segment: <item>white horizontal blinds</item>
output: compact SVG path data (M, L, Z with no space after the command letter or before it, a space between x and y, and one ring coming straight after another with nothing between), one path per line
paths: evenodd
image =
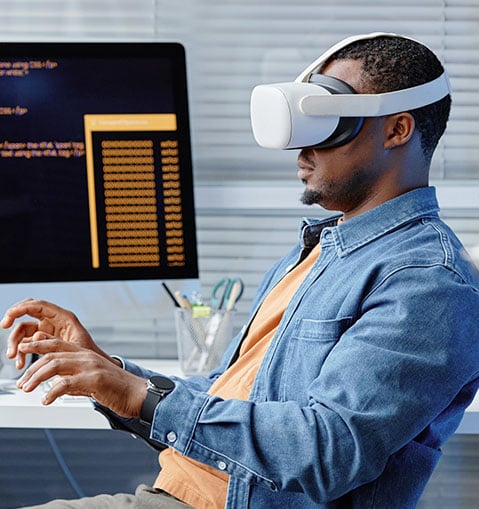
M184 43L188 50L190 99L194 162L197 181L213 179L267 179L289 178L294 170L295 151L289 153L258 148L252 137L249 118L249 98L252 87L257 83L290 80L332 43L351 34L373 31L393 31L415 37L429 44L446 63L455 93L455 100L447 135L434 159L432 174L434 179L476 178L479 173L475 168L479 153L476 141L479 129L479 53L479 0L406 0L398 4L397 0L338 0L334 1L304 0L158 0L0 0L0 40L128 40L134 39L177 40Z
M153 37L154 33L154 0L148 0L0 0L0 40L4 41L11 40L45 40L122 39Z
M445 144L445 159L444 178L479 178L479 172L478 162L479 158L479 21L479 2L475 0L448 0L447 4L445 25L446 29L445 43L444 47L446 64L451 78L454 95L454 104Z
M479 58L477 54L479 26L479 1L410 0L399 3L395 0L364 1L342 0L331 1L299 0L294 2L281 0L190 0L185 3L158 0L156 36L183 39L188 49L190 72L190 87L195 167L199 179L257 178L274 179L291 176L294 155L255 147L249 121L249 98L252 87L257 83L291 80L309 63L334 42L352 34L374 31L391 31L415 37L430 45L448 67L457 97L451 119L449 133L434 158L432 178L475 178L478 173L474 167L478 148L474 142L479 126L473 121L479 117L477 91L479 76Z

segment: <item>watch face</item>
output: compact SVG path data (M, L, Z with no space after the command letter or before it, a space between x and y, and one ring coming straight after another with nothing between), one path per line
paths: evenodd
M154 388L155 389L163 391L168 392L173 390L175 386L174 382L170 379L166 377L157 375L156 376L152 376L149 380L151 384Z

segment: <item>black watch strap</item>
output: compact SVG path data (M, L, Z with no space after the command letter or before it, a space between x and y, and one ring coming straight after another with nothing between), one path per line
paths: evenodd
M173 381L167 377L159 376L152 376L147 382L147 393L140 412L140 420L146 424L151 425L156 408L160 401L173 390L175 386Z

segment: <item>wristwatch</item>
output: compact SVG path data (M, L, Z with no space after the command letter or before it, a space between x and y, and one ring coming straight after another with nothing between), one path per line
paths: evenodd
M161 400L167 395L172 392L175 386L174 382L170 379L166 377L157 375L158 376L152 376L147 382L147 394L143 403L140 414L140 420L146 424L151 425L156 407Z

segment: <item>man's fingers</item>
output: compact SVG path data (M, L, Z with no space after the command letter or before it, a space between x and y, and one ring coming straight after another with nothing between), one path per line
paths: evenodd
M13 305L8 309L0 322L0 327L5 328L11 327L16 319L28 314L28 310L33 303L35 302L34 299L29 298L21 301Z
M25 323L19 324L19 325L9 337L7 343L7 350L6 354L7 358L13 359L16 358L16 365L17 369L21 369L25 367L26 359L26 352L18 348L21 343L26 343L30 341L38 341L47 337L47 334L37 331L37 322ZM30 337L24 337L28 335Z
M23 339L18 345L18 349L21 353L28 354L34 354L43 355L54 352L78 352L81 348L76 345L54 337L42 332L37 332L31 337Z
M25 367L26 363L26 355L21 352L18 352L16 356L15 367L19 370L23 369Z
M80 371L81 367L81 361L76 354L69 353L46 353L30 366L17 381L17 386L26 392L31 392L42 383L58 375L63 376L70 375ZM31 345L35 345L40 342L32 342Z
M52 382L50 390L43 396L42 401L43 405L48 405L55 401L58 398L65 395L80 396L91 396L88 392L82 389L81 379L81 375L71 375L65 376L56 377Z
M32 336L28 338L24 338L23 342L43 341L49 339L54 339L54 336L43 331L38 330L40 331L35 332Z
M20 318L28 315L38 320L38 322L27 322L29 326L24 325L25 322L20 322L13 331L10 336L8 352L8 357L13 359L17 356L19 343L26 337L31 337L38 331L48 335L58 337L68 342L82 346L84 348L94 351L111 362L116 362L98 347L91 336L74 313L47 301L31 299L27 299L9 308L0 324L0 326L5 327L11 326L17 318ZM18 360L19 364L23 363L23 358L19 355Z
M53 354L48 354L37 362L33 371L31 367L17 382L17 386L26 392L30 392L37 388L43 382L48 381L48 385L49 389L43 397L41 402L45 405L50 404L60 397L65 395L80 396L91 396L92 392L91 385L93 384L91 374L82 372L82 363L78 361L77 357L70 354L55 355ZM37 367L37 363L42 364Z
M27 299L12 306L6 311L4 316L0 322L0 327L7 328L11 327L16 320L25 316L29 316L40 321L44 332L52 333L56 330L61 330L69 323L74 323L78 320L73 313L47 301L32 299Z
M37 331L30 337L23 337L17 345L13 343L9 345L7 352L7 357L13 358L16 357L16 365L17 369L21 369L25 367L27 354L35 353L40 349L35 346L30 347L28 346L30 343L47 340L48 336L45 333Z
M50 354L39 359L29 367L17 381L17 387L27 392L31 392L43 382L51 378L58 373L60 362Z
M0 322L0 326L4 328L9 328L13 323L17 319L27 315L40 320L54 318L62 309L56 305L46 301L33 299L29 298L15 304L8 309Z
M18 352L18 346L21 341L26 337L31 337L38 330L38 326L37 322L23 322L18 324L14 329L9 335L7 342L7 352L6 354L7 358L12 359L16 357Z

